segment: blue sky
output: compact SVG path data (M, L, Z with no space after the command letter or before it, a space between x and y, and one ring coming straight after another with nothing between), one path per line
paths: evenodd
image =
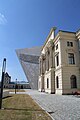
M26 78L23 71L15 52L15 49L26 48L34 47L35 46L42 46L50 30L53 26L56 26L58 30L60 29L70 31L77 31L80 27L80 0L0 0L0 78L1 76L1 70L3 58L6 57L7 61L6 71L11 75L13 81L14 80L17 78L19 80L26 80Z

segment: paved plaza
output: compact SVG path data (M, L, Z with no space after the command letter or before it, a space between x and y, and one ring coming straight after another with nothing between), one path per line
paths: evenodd
M60 95L50 94L39 92L35 90L25 90L27 95L28 93L40 106L52 116L53 120L80 120L80 96L64 95Z

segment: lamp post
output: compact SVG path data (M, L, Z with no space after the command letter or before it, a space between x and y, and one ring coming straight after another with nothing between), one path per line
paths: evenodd
M17 80L16 78L15 85L15 93L16 95L17 84Z
M0 110L2 107L2 100L3 94L3 90L4 78L6 66L6 59L5 57L3 61L2 72L2 76L1 81L1 85L0 98Z

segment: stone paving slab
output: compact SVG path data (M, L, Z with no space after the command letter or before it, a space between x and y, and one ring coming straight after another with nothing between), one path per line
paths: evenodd
M54 120L80 120L80 96L64 95L60 95L50 94L39 92L36 90L25 90L27 95L28 93L40 106L52 116Z

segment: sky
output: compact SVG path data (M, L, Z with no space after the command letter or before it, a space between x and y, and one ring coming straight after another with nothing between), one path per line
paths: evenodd
M0 77L1 79L2 71L2 63L4 58L6 58L6 72L8 72L12 79L12 81L15 81L17 79L18 81L27 80L24 73L22 68L20 64L15 51L16 49L29 48L37 46L42 46L44 43L49 33L51 28L55 26L57 27L57 30L74 31L74 32L80 29L80 0L0 0Z

